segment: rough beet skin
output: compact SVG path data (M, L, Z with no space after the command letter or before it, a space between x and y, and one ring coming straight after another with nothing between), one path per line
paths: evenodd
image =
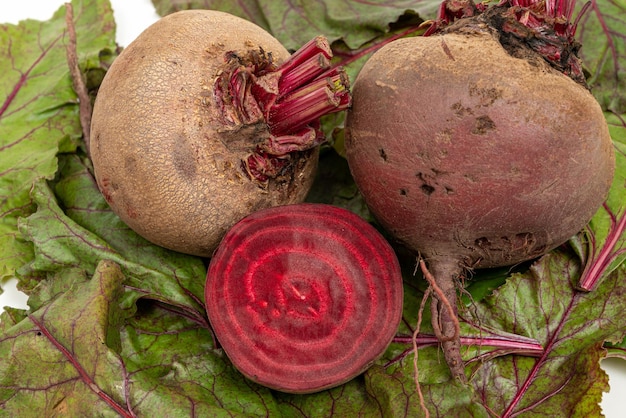
M90 148L97 182L108 203L127 225L153 243L181 252L209 257L228 228L249 213L262 208L303 201L310 187L317 164L318 146L324 139L317 121L322 114L343 109L349 101L346 78L339 69L329 70L330 49L325 40L316 38L292 56L275 38L253 23L222 12L203 10L189 10L168 15L147 29L120 54L107 73L98 93L93 112Z
M613 176L614 164L613 148L602 110L588 90L523 43L503 45L502 31L487 16L460 20L445 30L428 36L397 40L378 50L364 66L353 85L353 104L346 121L346 151L352 174L369 207L377 219L392 235L425 258L442 293L432 301L433 325L444 342L444 352L455 376L463 380L463 366L453 325L455 313L442 307L443 294L455 308L456 295L455 282L465 269L510 265L536 257L561 244L583 228L605 199ZM501 10L510 14L519 9Z

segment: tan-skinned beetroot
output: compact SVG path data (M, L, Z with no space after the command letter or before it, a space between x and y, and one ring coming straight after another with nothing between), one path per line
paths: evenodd
M90 148L96 179L102 193L112 208L126 224L149 241L177 251L209 257L228 228L248 214L262 208L303 201L310 187L317 164L318 146L323 140L318 121L320 115L347 107L347 81L339 70L329 74L330 49L324 38L316 38L292 56L276 39L253 23L222 12L203 10L189 10L166 16L147 29L120 54L107 73L96 98L92 122ZM313 95L295 94L305 89ZM285 111L299 108L299 113Z
M468 14L477 13L429 36L403 39L390 43L375 53L362 69L353 85L353 104L346 122L346 149L351 171L373 214L390 233L425 258L437 288L431 305L434 330L438 333L453 375L460 380L466 379L459 349L458 322L455 327L457 281L465 270L510 265L536 257L565 242L584 227L606 198L613 176L614 165L613 146L601 108L585 86L580 84L582 75L571 36L575 28L558 20L560 27L550 28L555 22L545 11L545 2L529 2L532 12L518 5L493 8L483 14L469 2L446 2L438 27L455 20L457 4L466 4ZM541 37L552 30L565 48L554 52L553 44ZM566 2L550 2L559 14ZM525 36L535 43L536 51L527 46Z

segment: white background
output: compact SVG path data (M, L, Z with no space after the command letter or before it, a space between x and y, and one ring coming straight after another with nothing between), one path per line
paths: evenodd
M117 27L117 43L125 47L130 42L146 27L158 19L158 17L150 0L111 0ZM3 1L0 5L0 23L12 23L16 24L21 20L29 18L40 20L49 20L52 15L65 1L61 0L21 0L19 1ZM618 418L626 416L624 409L623 402L620 396L626 394L626 361L615 359L609 359L602 362L603 367L609 373L611 389L609 393L603 396L602 404L603 412L607 418ZM15 290L15 281L11 281L3 287L5 291L0 297L0 308L7 305L26 309L26 296Z

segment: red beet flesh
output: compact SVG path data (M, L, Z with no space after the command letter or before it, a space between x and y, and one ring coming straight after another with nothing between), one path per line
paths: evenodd
M245 218L230 229L219 246L210 263L205 292L207 313L215 335L233 364L248 378L270 388L293 393L310 393L339 385L360 374L382 355L395 334L401 318L403 291L399 264L391 247L373 227L353 213L337 207L318 204L297 204L261 210Z

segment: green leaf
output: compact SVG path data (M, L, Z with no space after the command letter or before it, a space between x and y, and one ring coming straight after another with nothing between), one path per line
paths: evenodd
M211 333L197 323L150 302L141 302L137 313L130 316L131 311L120 308L129 291L125 289L123 272L116 263L106 260L99 264L92 279L70 285L64 294L5 330L0 345L0 404L5 412L13 416L93 416L96 411L99 416L187 416L191 411L200 416L266 416L278 412L269 390L246 381L230 364L221 351L214 348ZM135 300L142 294L130 290Z
M235 416L278 416L278 408L269 389L250 382L237 372L221 350L215 348L211 332L194 321L184 319L158 304L140 301L137 314L128 320L121 332L122 348L121 353L130 376L130 396L134 411L139 416L187 416L191 414L210 417Z
M611 134L614 140L616 160L616 167L615 174L608 198L591 220L583 232L570 241L586 264L578 286L584 290L592 290L605 274L614 270L626 260L626 124L618 126L618 119L607 113Z
M419 372L421 389L425 399L425 406L433 416L451 417L486 418L490 416L487 409L474 399L472 388L446 380L442 382L441 376L445 376L447 372L441 360L441 354L435 349L430 348L419 350ZM372 367L367 373L368 387L377 401L382 404L383 416L405 416L420 417L424 415L413 378L413 365L412 360L402 362L389 370L384 370L379 367Z
M466 306L470 306L475 303L481 301L499 287L505 283L507 278L511 272L512 268L496 268L494 269L478 270L466 283L464 287L465 292L461 296L462 301ZM521 269L517 268L514 270L518 271ZM527 267L525 263L523 267Z
M339 387L321 392L307 395L293 395L281 393L275 393L276 399L280 406L281 415L288 417L311 417L352 416L375 417L381 416L384 412L377 403L375 399L367 392L363 378L359 377Z
M45 279L33 280L30 284L33 288L29 292L28 305L31 311L35 311L48 304L52 301L59 297L70 289L83 283L89 279L87 271L79 267L63 268L53 273L49 272L44 273Z
M162 15L185 9L199 8L221 10L249 20L264 28L272 34L288 49L295 50L317 35L324 35L332 42L341 40L353 50L390 31L390 23L396 22L408 10L425 18L434 18L441 0L401 0L390 2L357 2L346 0L335 1L329 0L315 2L303 0L284 2L266 0L254 1L231 2L222 0L206 1L185 0L181 1L161 0L152 0L157 12Z
M307 197L307 202L312 202L328 204L345 208L357 214L366 220L373 221L373 218L368 209L350 174L349 168L346 160L340 156L332 149L325 149L320 156L320 165L313 185Z
M128 378L123 361L112 352L120 346L119 333L111 333L123 320L118 304L123 291L122 282L124 278L118 266L114 263L106 261L98 266L93 279L80 286L71 288L51 304L42 308L5 331L0 344L0 404L5 412L12 416L91 416L94 410L99 410L102 416L118 416L115 411L126 409L126 398L125 389Z
M626 76L626 48L624 38L626 3L622 0L614 2L602 0L592 3L590 8L579 23L577 37L583 44L581 58L592 74L589 81L593 94L604 109L610 133L615 145L616 161L616 171L609 196L602 208L598 211L582 234L572 239L572 244L587 265L580 280L580 287L584 290L593 289L602 275L613 270L626 260L626 106L626 95L624 95L624 80Z
M0 245L0 278L13 275L17 268L32 257L31 245L21 240L17 231L17 219L32 212L34 207L29 196L31 185L38 178L52 179L57 169L56 155L59 150L65 152L75 150L81 135L81 128L77 117L78 107L66 60L66 36L65 8L61 7L50 21L42 22L30 20L23 21L18 25L5 24L0 26L0 97L6 98L0 104L0 148L2 155L0 162ZM79 40L77 47L80 61L84 70L98 69L100 65L99 55L102 50L115 49L113 16L108 0L73 0L75 25Z
M27 317L26 311L21 309L10 307L4 307L4 311L0 316L0 334L4 335L5 331L21 321Z
M164 16L180 10L199 9L209 9L222 11L245 19L249 21L253 22L267 31L270 30L269 24L265 18L263 11L258 1L254 0L243 0L235 2L227 0L212 0L208 1L198 0L185 0L181 1L163 0L151 0L159 16Z
M591 7L582 18L578 26L576 38L583 44L580 55L591 76L589 82L591 89L603 108L619 114L626 114L626 99L624 92L626 73L626 34L623 29L626 25L626 0L598 0L591 3ZM579 7L586 3L581 1Z
M485 405L500 414L524 413L528 416L596 416L599 412L598 404L601 392L608 389L606 376L599 366L599 361L603 356L602 342L626 327L626 317L622 314L624 295L626 291L626 269L622 266L607 276L593 292L581 292L575 289L581 270L572 252L557 250L545 256L532 266L528 272L514 275L490 297L475 307L476 322L484 325L534 338L541 342L545 351L539 359L505 357L485 363L475 371L473 383Z
M82 269L91 274L102 259L112 260L119 264L128 279L127 284L145 297L167 303L202 322L206 321L203 307L205 268L201 259L167 250L149 243L131 230L113 213L100 193L94 180L87 168L76 154L61 158L62 165L56 185L56 197L44 182L36 183L33 192L33 199L39 208L34 214L20 221L19 226L23 236L34 244L36 258L18 271L22 280L34 277L40 277L66 269Z

